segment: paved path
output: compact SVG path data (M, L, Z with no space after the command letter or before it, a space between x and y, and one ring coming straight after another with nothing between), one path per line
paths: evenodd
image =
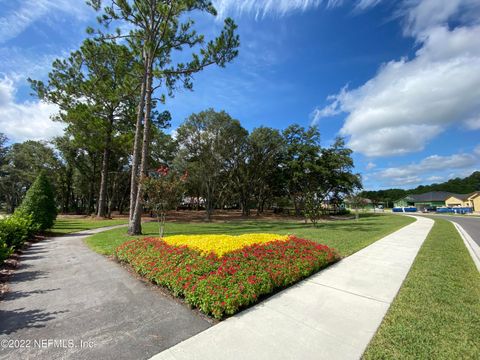
M30 340L30 348L18 349L0 349L0 359L146 359L159 352L208 328L211 324L174 300L163 295L156 289L143 283L115 262L91 251L82 241L86 236L106 229L97 229L62 237L53 238L33 244L22 257L20 269L11 278L10 291L4 300L0 301L0 340ZM62 340L73 340L75 346L81 341L93 341L93 349L64 349L57 346L70 346L69 342L52 344L47 348L38 348L39 341Z
M433 220L419 216L416 222L403 228L292 287L277 294L265 301L153 357L154 360L227 359L359 359L375 333L408 272L418 251L433 225Z

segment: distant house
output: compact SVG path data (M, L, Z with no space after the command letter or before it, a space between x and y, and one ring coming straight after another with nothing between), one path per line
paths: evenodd
M458 194L454 194L449 192L437 191L434 191L421 194L410 194L405 197L394 202L394 207L405 207L414 206L420 211L427 208L434 208L439 207L446 206L446 200Z
M347 208L353 208L357 207L362 208L374 208L372 200L367 198L360 197L356 196L358 197L347 197L344 199L344 203Z
M480 212L480 191L479 191L468 194L453 194L445 200L445 205L449 207L469 207L473 208L473 211Z

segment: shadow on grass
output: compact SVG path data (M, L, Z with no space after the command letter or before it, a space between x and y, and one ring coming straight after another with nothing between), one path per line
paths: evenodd
M350 220L346 221L325 222L320 223L316 226L310 224L287 222L257 222L251 221L237 222L211 223L195 224L192 230L191 223L184 223L166 224L167 235L186 234L202 234L209 233L213 234L230 233L239 234L255 232L273 232L277 231L284 232L325 230L338 231L356 231L367 232L376 231L382 228L382 224L376 221L362 219L359 222ZM144 236L158 236L157 228L150 227L144 227Z

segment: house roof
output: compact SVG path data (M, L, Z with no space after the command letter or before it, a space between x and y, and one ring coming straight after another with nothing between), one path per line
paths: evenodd
M432 191L427 193L419 194L410 194L399 200L403 200L404 199L410 202L431 202L444 201L450 197L454 197L463 201L470 199L476 196L480 196L480 192L479 191L467 194L459 194L442 191Z
M478 196L480 196L480 191L476 191L472 193L471 192L468 196L468 199L472 199Z
M467 200L470 195L471 194L452 194L452 195L448 197L448 198L452 197L460 200L463 201Z
M405 199L406 199L413 202L425 202L444 201L448 198L452 196L456 197L464 195L462 195L441 191L431 191L433 192L429 192L421 194L411 194L406 196Z
M478 192L474 192L467 194L453 194L450 196L448 197L454 197L463 201L465 201L475 197L479 195L480 195L480 192L476 191Z

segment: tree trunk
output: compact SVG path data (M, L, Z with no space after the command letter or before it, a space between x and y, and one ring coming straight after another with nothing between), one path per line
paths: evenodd
M145 83L146 79L144 74L141 85L141 92L138 106L137 111L137 115L135 133L133 153L132 160L131 179L130 188L130 200L129 219L132 219L134 213L136 201L138 178L137 180L138 172L138 166L139 162L141 141L142 127L142 120L144 111L145 97Z
M144 122L143 133L143 140L141 157L140 174L141 179L147 175L149 150L151 104L153 75L152 70L153 65L150 60L147 64L145 102ZM128 232L131 235L141 235L141 218L143 207L142 194L143 192L141 180L137 185L137 192L135 202L135 206L132 218L130 220Z
M210 184L207 183L207 187L205 203L206 209L207 221L210 222L212 218L213 206L212 201L212 197L213 191Z
M112 112L109 118L109 122L107 126L107 129L105 137L103 157L102 163L101 176L101 181L100 186L98 203L97 210L97 217L106 217L107 211L107 191L108 173L109 163L110 151L112 136L114 117Z
M92 173L92 177L91 177L89 186L88 205L88 214L90 217L94 211L94 196L95 192L96 172L96 160L95 155L91 157L93 164Z

